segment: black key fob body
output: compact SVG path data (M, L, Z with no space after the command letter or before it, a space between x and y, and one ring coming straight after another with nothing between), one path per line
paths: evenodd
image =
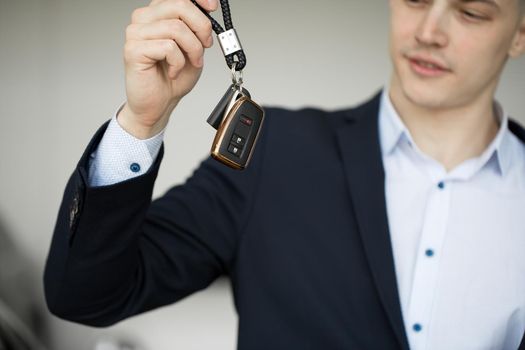
M211 154L213 158L235 169L242 170L248 165L260 131L264 120L264 110L247 96L243 96L237 99L224 118L217 132L211 148Z

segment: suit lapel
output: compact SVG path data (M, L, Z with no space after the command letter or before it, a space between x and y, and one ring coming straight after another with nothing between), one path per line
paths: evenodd
M349 190L365 252L381 301L400 345L401 349L408 349L408 342L405 332L400 305L387 217L384 187L384 172L379 142L378 127L378 118L380 95L377 95L374 99L357 109L348 112L345 116L345 120L337 126L338 143Z

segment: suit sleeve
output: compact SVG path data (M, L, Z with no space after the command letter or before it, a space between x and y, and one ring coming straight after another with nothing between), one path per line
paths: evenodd
M250 215L261 174L268 118L266 120L248 168L243 171L233 170L210 158L203 161L185 184L175 186L159 199L151 201L153 188L163 154L163 147L150 169L143 175L108 186L90 187L86 179L89 156L99 143L107 124L96 133L67 183L58 215L44 274L45 297L49 310L61 318L88 325L101 327L111 325L130 316L175 302L194 292L205 288L219 276L230 272L244 227Z

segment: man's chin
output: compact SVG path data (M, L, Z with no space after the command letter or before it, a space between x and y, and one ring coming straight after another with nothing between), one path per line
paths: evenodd
M447 93L442 90L425 88L411 88L404 90L404 95L408 103L418 108L425 109L438 110L446 108L450 108L453 104L452 98Z

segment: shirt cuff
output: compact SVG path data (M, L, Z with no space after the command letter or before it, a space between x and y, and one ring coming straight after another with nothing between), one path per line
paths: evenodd
M165 129L156 135L148 139L144 140L139 139L130 134L123 129L118 122L116 117L124 105L122 105L112 118L97 148L90 156L88 181L90 186L102 186L109 185L124 181L146 173L149 169L158 155L163 139Z

